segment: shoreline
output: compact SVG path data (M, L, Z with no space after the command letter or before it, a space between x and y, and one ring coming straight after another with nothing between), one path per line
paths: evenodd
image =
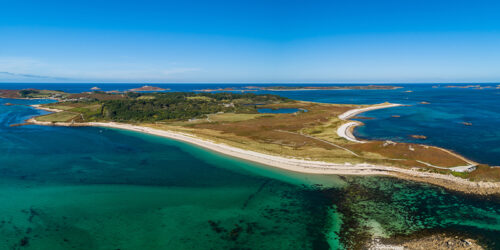
M355 127L363 125L363 123L358 121L348 121L351 118L359 114L370 111L375 110L389 108L393 107L404 106L405 105L393 103L386 103L368 107L349 110L338 116L340 120L347 121L348 122L341 125L337 130L337 134L341 137L350 141L358 143L364 143L367 141L358 140L353 134Z
M221 143L216 143L212 141L200 138L193 135L184 133L157 129L129 124L110 122L97 122L79 123L59 122L55 123L38 121L34 118L29 118L26 123L39 125L52 126L68 126L79 127L84 126L101 127L133 131L167 138L187 143L229 156L265 165L299 173L312 174L353 175L367 176L372 175L390 176L415 181L429 183L449 189L462 192L483 195L500 194L500 183L492 182L474 182L450 175L446 175L396 167L368 164L364 163L360 164L356 164L346 163L342 164L293 158L266 154L238 148Z
M42 110L55 113L60 112L61 112L64 110L54 109L42 107L41 106L40 104L35 104L33 105L28 105L30 106L40 110Z
M299 88L295 89L259 89L262 91L308 91L327 90L394 90L403 88L405 87L394 86L396 87L388 88L383 88L379 89L375 88L370 89L370 88L361 89L351 88L340 88L322 89L303 89Z
M370 111L375 110L393 107L404 106L406 106L402 104L392 103L384 103L380 104L377 104L369 106L369 107L354 109L349 110L338 116L341 120L347 120L359 114Z
M360 140L354 136L353 132L356 127L364 125L362 122L348 120L362 113L375 110L389 108L403 106L407 105L392 103L385 103L363 108L353 109L349 110L338 116L340 120L349 121L341 125L337 130L337 134L341 137L353 142L360 143L366 143L367 141ZM429 166L434 168L450 170L456 172L466 172L474 170L477 167L478 163L468 159L465 157L450 150L430 145L428 146L430 147L441 150L458 158L462 160L468 164L468 165L452 167L446 168L433 165L423 162L419 162Z

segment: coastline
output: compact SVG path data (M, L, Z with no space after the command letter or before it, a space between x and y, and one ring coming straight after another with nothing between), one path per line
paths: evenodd
M338 116L341 120L348 121L348 122L341 125L337 130L337 134L341 137L353 142L360 143L366 143L367 141L360 140L353 135L354 128L358 126L365 125L361 122L348 120L359 114L370 111L401 106L406 106L402 104L390 103L386 103L377 105L364 108L353 109L349 110ZM441 150L458 158L462 160L468 164L468 165L452 167L450 168L441 167L433 165L424 162L418 161L421 163L429 166L434 168L450 170L457 172L465 172L474 170L478 164L478 163L470 160L461 155L455 153L450 150L434 146L428 146L430 147Z
M352 109L338 116L342 120L346 121L355 116L362 113L374 110L382 109L400 106L404 106L402 104L390 103L383 104L362 108ZM360 143L365 143L366 141L359 140L353 135L353 131L355 127L363 125L363 123L356 121L350 121L343 124L337 129L337 134L341 137L353 142Z
M290 171L309 174L358 175L378 175L391 176L404 179L428 183L444 187L448 189L469 193L485 195L496 194L500 194L500 184L491 182L474 182L450 175L446 175L419 171L415 169L407 169L396 167L368 164L352 164L348 163L340 164L270 155L248 150L242 149L200 138L189 134L171 131L157 129L129 124L110 122L95 122L81 123L57 122L57 123L37 121L34 117L26 121L31 124L50 126L85 126L102 127L127 130L159 136L180 141L201 147L215 152L253 162L283 169ZM354 116L356 112L351 112Z
M292 89L262 89L260 90L267 91L308 91L327 90L392 90L404 88L405 87L394 86L396 87L388 88L384 88L380 89L372 88L373 89L367 88L363 89L347 88L337 88L323 89L317 88L319 89L306 89L302 88Z
M40 104L33 104L35 105L30 105L30 106L40 110L42 110L50 112L61 112L64 110L54 109L42 107L41 106Z
M363 108L353 109L349 110L338 116L341 120L347 120L359 114L370 111L380 109L389 108L391 107L406 106L402 104L392 103L382 103L384 104L371 105L373 106Z

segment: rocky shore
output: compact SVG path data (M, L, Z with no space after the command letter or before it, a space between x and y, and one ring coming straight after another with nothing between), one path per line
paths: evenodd
M438 234L416 239L405 240L397 239L374 239L369 243L367 248L370 250L407 250L405 249L426 250L432 249L439 250L480 250L484 249L477 241L473 239L455 236L449 236L442 234Z

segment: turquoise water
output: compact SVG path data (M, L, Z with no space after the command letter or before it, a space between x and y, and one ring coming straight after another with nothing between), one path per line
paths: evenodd
M259 249L323 249L354 248L370 235L385 237L404 235L420 236L438 231L474 237L495 250L500 247L500 201L495 198L487 199L450 192L428 185L382 177L349 177L306 175L288 172L227 157L186 144L162 138L126 131L98 128L75 128L32 126L12 127L8 126L42 112L23 105L5 106L4 103L31 104L45 101L10 100L0 99L0 200L0 249L171 249L219 249L236 248Z
M12 127L7 126L40 112L25 106L1 106L0 127L1 131L0 180L0 245L7 249L24 244L33 249L208 249L232 248L242 245L256 249L260 248L307 249L319 245L339 246L336 240L324 236L337 223L332 215L333 208L326 196L310 196L314 184L341 187L345 183L335 176L310 176L287 173L226 157L185 144L170 140L126 131L94 128L74 128L34 126ZM29 101L15 101L19 103L32 103Z

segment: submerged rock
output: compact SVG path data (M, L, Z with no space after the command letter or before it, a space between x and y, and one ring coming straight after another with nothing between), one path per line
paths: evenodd
M23 237L20 241L20 246L27 246L29 243L29 238L27 237Z
M427 136L421 135L411 135L409 136L415 139L423 139L423 140L427 139Z

